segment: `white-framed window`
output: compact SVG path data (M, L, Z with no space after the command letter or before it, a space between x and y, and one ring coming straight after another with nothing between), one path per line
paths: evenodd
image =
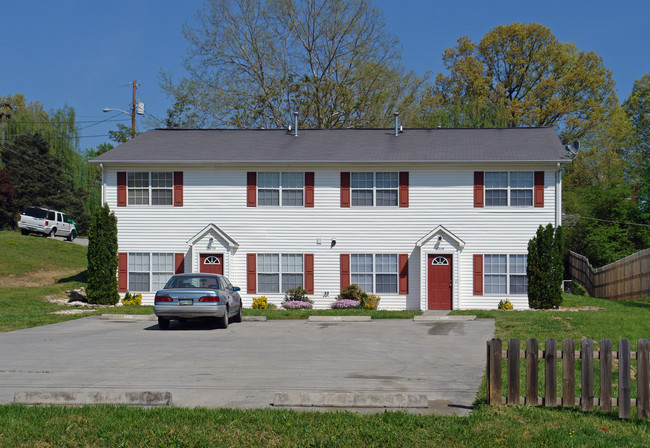
M257 177L258 206L304 206L305 172L258 172Z
M398 206L399 179L398 172L351 172L351 179L350 187L351 195L351 206Z
M484 286L486 294L503 295L527 295L528 281L526 273L527 261L527 255L523 254L515 254L511 255L503 254L488 254L484 256Z
M298 287L304 287L304 263L303 254L257 254L257 269L258 293L280 293Z
M173 205L173 172L127 172L127 191L128 205Z
M350 254L350 267L351 283L356 284L364 291L368 293L398 294L398 258L397 254Z
M129 282L128 289L131 291L138 291L143 292L152 291L156 291L163 288L166 283L174 273L174 253L128 253L128 276Z
M533 206L534 177L533 172L485 172L485 203L486 207L493 206Z

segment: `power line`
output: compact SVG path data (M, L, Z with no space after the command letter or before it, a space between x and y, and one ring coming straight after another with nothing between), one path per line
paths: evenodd
M564 217L569 219L574 218L582 219L611 223L625 225L637 226L646 227L650 227L650 224L633 223L610 220L600 219L598 218L586 217L579 215L574 215L576 214L572 215L567 215Z

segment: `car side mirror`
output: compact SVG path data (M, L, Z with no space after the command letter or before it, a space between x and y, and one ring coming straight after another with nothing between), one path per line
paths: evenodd
M241 288L236 286L234 286L233 289L234 292L237 292L241 290Z

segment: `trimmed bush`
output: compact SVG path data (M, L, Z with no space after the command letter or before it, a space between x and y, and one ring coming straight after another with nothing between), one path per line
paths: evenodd
M509 300L501 300L498 305L498 309L503 310L512 310L513 308L513 306Z
M337 296L337 300L349 300L360 301L361 295L363 292L358 285L354 284L350 284L344 288L342 292Z
M143 294L139 293L132 295L128 292L127 292L121 302L124 306L137 306L141 305L142 295Z
M255 309L267 309L269 305L268 300L266 296L261 296L259 297L254 297L253 299L252 308Z
M364 292L360 296L360 307L364 309L375 310L377 309L380 300L380 297L373 294L368 294Z
M118 261L117 250L118 246L117 237L117 219L114 213L110 211L108 204L97 209L92 218L88 232L88 250L87 254L88 264L88 280L86 289L88 302L92 304L115 305L121 299L118 292L117 275Z
M550 223L545 227L540 225L534 238L529 241L528 246L527 272L528 282L528 295L529 307L535 309L551 309L558 308L562 302L562 284L564 273L563 252L564 254L562 227L555 228Z
M293 301L301 302L305 302L313 304L313 301L308 298L307 294L307 290L299 286L295 288L289 289L285 292L284 302Z

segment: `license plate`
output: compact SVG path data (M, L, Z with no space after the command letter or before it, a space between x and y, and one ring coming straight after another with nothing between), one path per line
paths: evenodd
M179 299L179 305L182 306L192 305L193 304L193 300L191 299Z

